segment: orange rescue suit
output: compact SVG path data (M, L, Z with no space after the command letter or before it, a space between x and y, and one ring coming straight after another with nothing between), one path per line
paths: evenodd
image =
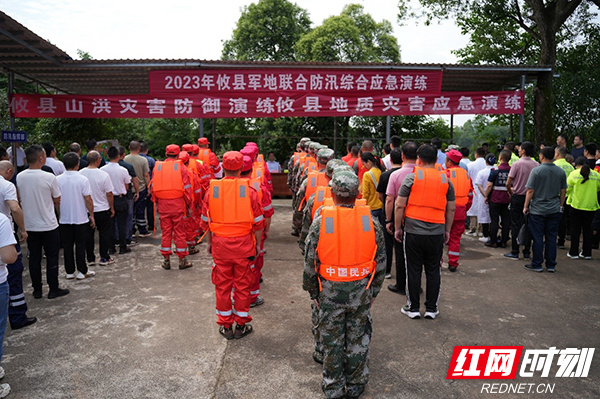
M321 263L318 271L320 276L327 280L344 282L360 280L370 275L372 280L376 264L374 260L377 248L374 228L369 206L354 205L354 207L336 206L327 206L322 209L321 229L317 246L318 257Z
M414 171L414 180L408 200L405 215L408 218L433 223L441 224L445 223L446 196L449 188L448 181L445 173L441 173L434 168L424 168L416 167Z
M457 206L466 206L468 202L469 198L468 198L471 187L470 180L468 173L462 168L458 167L456 168L452 168L447 171L448 176L453 185L455 193L456 203Z
M234 179L211 180L208 195L209 195L208 206L209 227L214 235L224 237L239 237L244 236L252 232L254 221L253 213L249 191L250 187L247 180L238 178Z
M181 173L182 163L179 159L171 162L157 161L153 170L152 191L154 196L159 199L171 199L183 197L184 193L183 182Z

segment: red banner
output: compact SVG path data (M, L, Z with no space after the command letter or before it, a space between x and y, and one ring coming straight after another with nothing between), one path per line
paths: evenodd
M442 70L409 71L387 70L335 70L293 69L243 70L170 70L149 72L150 93L154 95L177 94L202 94L216 96L243 96L261 94L298 97L304 95L358 96L399 94L403 95L412 94L441 93Z
M114 96L96 95L35 95L15 94L10 103L10 110L15 117L28 118L211 118L329 116L356 116L470 114L522 114L524 107L524 95L522 91L501 91L497 92L444 92L440 94L405 95L389 94L366 96L351 96L311 95L281 96L258 94L238 96L176 95L163 96L147 95Z

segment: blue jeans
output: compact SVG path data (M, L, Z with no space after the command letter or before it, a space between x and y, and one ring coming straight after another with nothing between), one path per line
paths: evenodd
M3 341L6 329L8 312L9 292L9 286L7 281L0 284L0 363L3 355Z
M533 253L531 266L535 268L541 268L545 258L547 269L554 269L556 265L557 241L558 228L562 214L560 213L553 213L555 214L539 215L529 214L528 224L533 241L532 250Z

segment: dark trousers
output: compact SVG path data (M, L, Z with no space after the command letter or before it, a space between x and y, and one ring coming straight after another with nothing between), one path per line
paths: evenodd
M151 196L147 196L146 199L145 203L146 215L147 223L147 227L149 231L153 231L155 227L154 210L154 204L152 200Z
M437 311L441 285L441 268L440 263L442 258L444 241L444 235L421 235L405 233L404 240L404 246L406 261L406 271L408 284L408 290L407 303L411 311L419 311L420 301L421 275L424 267L426 279L426 295L425 306L427 311L433 312Z
M523 211L525 200L525 195L521 195L513 194L511 197L510 207L511 229L511 233L512 253L518 255L519 253L519 246L517 243L517 238L520 230L525 221L525 217ZM523 254L527 257L531 251L531 235L528 228L525 232Z
M391 273L393 255L395 255L395 262L396 284L398 288L405 289L406 283L406 273L403 246L402 248L402 243L395 240L393 235L389 234L387 230L384 227L384 232L386 251L386 274Z
M129 207L127 198L123 196L119 197L115 196L114 199L114 203L115 215L111 224L111 236L113 239L118 235L118 243L120 248L123 249L127 247L126 239L127 237L127 222ZM116 231L114 230L116 227Z
M558 241L557 239L558 246L564 246L567 233L571 231L570 219L571 209L572 209L570 205L566 204L566 198L565 201L564 210L561 219L559 223L558 236Z
M146 207L147 189L143 189L145 190L140 190L138 199L134 203L134 221L135 225L140 233L141 234L148 234L148 227L146 221Z
M22 275L24 269L22 260L21 248L17 240L17 244L15 244L15 248L18 254L17 260L13 263L7 265L8 275L7 279L9 286L9 299L8 316L11 326L18 327L22 326L25 322L27 318L27 306L23 289Z
M65 270L67 274L75 274L75 266L79 272L86 274L88 271L85 255L86 256L85 252L87 237L89 229L89 223L85 223L81 224L59 224L61 242L63 246L63 250L65 266Z
M558 213L553 214L539 215L529 214L528 221L529 228L533 241L533 245L532 267L541 268L545 258L546 269L554 269L556 265L557 241L558 226L562 215Z
M47 281L50 291L56 291L59 287L58 276L58 272L60 241L60 237L59 228L53 230L41 232L35 232L29 231L27 241L29 253L29 264L30 274L34 291L42 291L42 273L41 269L42 251L42 247L46 256L46 273Z
M575 256L579 256L579 242L582 231L583 233L582 256L591 256L592 250L593 235L592 222L596 211L588 211L571 208L571 244L569 254Z
M503 246L508 242L511 224L510 212L508 208L508 203L505 204L501 203L495 203L490 201L489 206L490 216L491 220L490 227L490 231L489 235L492 243L498 242L498 236L499 223L501 222L502 226L502 230L500 242Z
M95 244L95 232L97 229L99 236L99 248L100 258L105 260L109 258L108 251L111 245L112 237L112 230L111 226L112 220L110 216L110 210L105 210L107 211L94 212L94 216L96 227L96 229L92 229L90 225L88 225L88 230L86 240L86 253L88 262L95 262L95 256L94 252Z

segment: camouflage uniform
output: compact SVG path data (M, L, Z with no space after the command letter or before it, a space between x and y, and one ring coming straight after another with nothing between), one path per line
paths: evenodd
M315 215L315 219L310 228L306 243L305 263L303 279L303 288L310 293L311 299L317 299L319 303L317 331L322 342L323 356L323 377L322 388L328 398L349 397L358 397L369 379L368 362L368 351L372 330L370 307L371 301L378 295L384 280L386 259L384 234L379 224L373 223L375 231L377 248L375 259L376 263L375 275L370 287L366 289L370 277L355 281L345 282L329 281L323 278L321 280L322 292L319 288L319 278L317 272L320 262L316 254L316 250L319 239L322 216L319 209ZM335 173L332 182L332 188L337 195L354 192L350 195L356 195L358 191L358 178L347 172ZM315 351L321 349L315 346Z
M304 198L306 187L306 183L302 187L303 180L305 173L305 169L301 169L298 165L296 172L296 177L294 181L294 186L297 187L297 191L292 203L293 209L293 227L294 235L299 235L300 230L302 222L303 211L303 207L299 209L302 202ZM316 149L321 145L316 142L310 142L309 147L309 154L315 154Z

